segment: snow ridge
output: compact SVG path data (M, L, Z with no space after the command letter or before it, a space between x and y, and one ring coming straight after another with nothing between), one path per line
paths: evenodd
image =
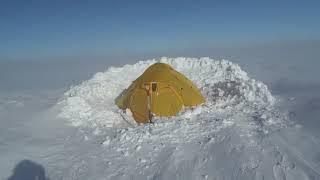
M286 116L277 110L277 101L271 94L266 85L249 77L238 65L226 60L215 60L208 58L165 58L142 61L132 65L126 65L122 67L110 67L104 72L99 72L91 79L71 88L64 95L56 106L61 110L59 116L68 120L73 126L77 126L83 136L83 141L96 144L99 148L88 151L84 158L85 162L91 161L90 157L99 157L100 161L94 166L86 166L86 176L77 175L77 179L87 179L95 175L90 172L101 171L105 179L149 179L264 179L272 174L279 179L287 172L280 166L282 162L276 163L277 157L272 155L278 152L273 146L268 145L269 139L273 131L286 125ZM123 120L122 116L134 123L129 113L121 115L118 108L114 103L115 98L152 64L156 62L162 62L170 64L173 68L185 75L196 84L206 99L206 104L191 109L187 108L174 117L164 118L156 117L153 124L138 125L130 126Z
M249 78L247 74L238 65L226 60L215 60L208 58L168 58L164 57L158 60L154 59L153 60L141 61L132 65L126 65L122 67L109 67L106 71L95 74L93 78L69 89L58 104L61 110L59 116L65 118L74 126L100 128L120 126L124 125L118 108L114 103L114 99L126 88L130 85L133 80L143 73L146 68L158 61L169 64L175 69L185 75L196 84L206 98L206 104L202 107L202 111L240 111L253 114L272 108L275 102L275 98L270 93L266 85L259 81ZM269 119L269 123L273 123L274 119ZM183 111L181 115L191 112Z

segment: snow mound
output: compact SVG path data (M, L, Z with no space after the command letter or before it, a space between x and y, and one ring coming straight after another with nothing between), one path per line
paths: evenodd
M182 73L195 83L205 97L206 101L205 105L196 111L192 111L188 110L181 112L179 116L174 118L185 118L205 112L238 112L250 114L256 118L260 118L259 122L273 124L278 123L271 117L270 113L264 114L268 109L272 108L275 102L275 98L270 93L266 85L261 82L248 77L247 73L242 70L238 65L226 60L215 60L208 58L168 58L164 57L158 60L154 59L153 60L141 61L132 65L126 65L122 67L110 67L104 72L96 73L93 78L71 88L64 95L58 104L61 110L59 116L68 120L75 126L97 128L99 129L107 127L118 127L125 124L118 108L114 102L115 98L152 64L159 61L171 65L173 68Z
M132 65L126 65L122 67L111 67L104 72L98 73L91 79L69 89L56 105L60 111L59 116L66 119L79 129L80 144L90 144L90 150L85 150L85 154L80 156L76 155L75 159L80 158L71 165L70 175L63 176L67 179L91 179L95 177L105 179L240 179L264 179L273 175L276 179L283 179L283 177L296 177L305 180L304 165L301 161L292 161L295 157L287 157L284 150L279 150L273 145L275 140L281 139L274 135L282 127L287 125L287 116L279 111L278 103L272 95L265 84L249 77L238 65L226 60L215 60L208 58L184 58L165 58L142 61ZM176 116L168 118L162 118L156 117L154 123L142 125L128 125L124 118L133 121L129 113L122 114L114 102L116 97L152 64L159 61L170 64L173 68L182 73L195 83L206 99L206 104L193 108L186 108ZM313 164L310 169L316 169ZM81 172L77 173L80 165Z

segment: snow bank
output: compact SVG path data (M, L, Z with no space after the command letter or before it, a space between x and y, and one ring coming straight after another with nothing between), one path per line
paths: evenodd
M266 85L249 77L239 66L231 62L224 60L219 61L208 58L162 58L158 60L141 61L135 64L116 68L112 66L104 72L98 73L91 79L71 88L64 95L57 105L60 112L59 116L68 120L72 125L77 126L82 139L80 143L91 147L83 150L84 154L67 157L72 163L68 168L69 175L64 175L65 179L177 179L235 179L239 180L256 179L274 179L278 180L287 178L294 179L308 179L307 172L318 177L317 164L308 164L301 160L297 159L296 153L291 154L285 148L289 147L284 139L276 135L278 131L273 131L287 124L285 115L278 110L276 100L271 94ZM206 104L192 109L185 109L175 117L165 118L156 117L155 123L151 124L129 126L123 119L117 107L114 103L115 98L152 64L158 61L166 63L185 75L197 85L206 99ZM125 118L130 119L130 114L124 114ZM78 151L71 151L72 154ZM73 159L78 159L75 163Z
M159 60L153 59L154 60L141 61L132 65L126 65L122 67L109 67L106 71L95 74L93 78L69 89L59 103L61 111L59 116L64 118L71 122L74 126L99 128L121 126L124 122L114 101L116 97L152 64L158 61L169 64L175 69L185 75L196 84L206 98L206 104L201 108L203 112L221 112L219 111L231 112L238 111L244 113L248 113L255 116L261 116L264 121L270 123L275 123L274 119L268 118L269 114L264 114L265 110L272 108L275 101L265 84L250 78L238 65L226 60L219 61L208 58L168 58L164 57ZM180 117L186 117L191 111L185 111L180 113Z
M156 180L169 179L194 180L215 179L246 180L250 179L263 180L281 180L285 179L296 180L320 179L320 164L319 160L320 148L319 139L308 135L301 126L292 126L288 128L280 128L288 123L285 114L280 112L277 101L271 94L265 84L251 78L237 65L226 60L218 61L207 58L163 58L159 60L142 61L135 64L116 68L112 67L104 72L98 73L91 79L71 88L63 96L53 108L48 110L52 103L56 103L56 96L61 94L61 90L37 94L0 94L0 114L3 125L0 138L3 142L0 148L4 163L0 168L2 179L7 179L15 162L28 157L41 163L45 168L49 178L66 180L75 179L83 180L92 179L149 179ZM115 97L124 89L150 65L157 61L165 62L169 64L192 80L200 89L207 101L204 105L191 109L186 109L173 118L157 118L154 124L136 125L132 127L124 122L114 102ZM65 126L64 122L68 122L77 127ZM57 111L61 119L52 118L57 115ZM130 114L124 114L129 120Z

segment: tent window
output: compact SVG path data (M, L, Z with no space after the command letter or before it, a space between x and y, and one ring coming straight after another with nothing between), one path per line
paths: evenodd
M152 83L152 90L154 93L157 89L157 83Z

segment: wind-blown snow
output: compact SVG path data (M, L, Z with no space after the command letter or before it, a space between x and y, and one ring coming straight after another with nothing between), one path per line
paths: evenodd
M109 68L104 72L97 73L93 78L71 88L63 94L64 89L55 89L36 92L9 92L0 94L0 117L1 121L0 132L0 179L7 179L11 177L21 177L21 172L11 171L27 158L37 167L42 165L48 178L65 180L110 179L150 179L154 180L169 179L198 180L202 179L229 180L302 180L306 179L315 180L320 179L320 143L319 138L312 136L300 125L293 124L291 119L297 111L288 114L285 102L291 106L299 103L293 98L289 101L278 100L279 97L273 97L265 84L252 78L237 65L226 60L218 61L207 58L163 58L155 60L142 61L135 64ZM165 62L184 74L198 86L207 100L205 104L191 109L187 108L180 112L177 116L168 118L156 118L154 124L135 125L129 112L121 115L113 100L137 77L150 65L158 61ZM122 116L133 124L130 125L123 120ZM74 79L69 75L66 79ZM317 107L313 104L312 109Z
M194 82L206 98L206 103L202 111L218 111L222 110L235 111L241 111L244 113L257 113L265 109L271 108L275 101L268 89L263 83L250 78L239 66L226 60L218 61L207 58L202 58L198 59L192 58L161 58L160 61L171 65L172 67L185 75ZM142 74L146 68L158 61L154 60L141 61L133 65L126 65L118 68L112 67L105 72L98 73L91 79L71 88L68 92L65 93L65 97L61 100L60 105L62 105L60 116L67 119L75 126L89 127L112 127L120 125L123 121L118 108L114 102L116 97L135 80L138 76ZM274 119L268 119L269 123L273 123Z
M104 177L108 179L246 179L269 179L282 180L287 178L292 179L308 179L319 175L317 163L305 165L304 159L294 160L298 155L287 154L273 143L285 144L281 147L290 146L282 141L283 137L272 134L277 130L288 125L286 114L280 112L277 107L277 100L273 97L265 84L249 77L238 65L226 60L219 61L208 58L162 58L158 61L170 64L173 68L185 75L197 85L206 99L206 104L192 109L185 109L175 117L165 118L156 117L154 124L130 125L121 116L133 123L130 113L122 114L114 102L115 98L135 79L148 67L158 60L141 61L135 64L121 67L112 67L105 71L98 73L91 79L71 88L64 95L56 106L60 111L59 117L63 118L79 129L85 141L95 141L101 144L101 149L90 150L75 167L81 166L81 173L76 173L76 179L89 179L93 177ZM82 162L93 162L94 165L90 165ZM73 178L74 174L66 178Z

